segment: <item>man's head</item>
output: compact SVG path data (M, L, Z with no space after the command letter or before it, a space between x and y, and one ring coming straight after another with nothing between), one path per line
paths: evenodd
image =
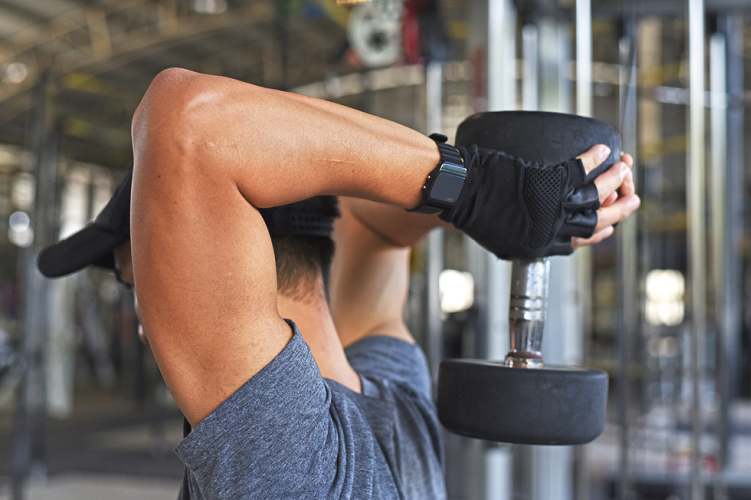
M334 243L331 237L334 221L339 215L337 199L332 196L319 196L279 207L260 210L270 234L276 261L278 293L298 300L315 292L321 277L324 287L324 294L327 287L330 268L334 253Z
M334 219L339 216L337 198L330 196L319 196L292 204L260 210L270 234L276 258L278 289L281 294L298 300L315 291L320 277L326 285L334 250L334 244L331 235ZM125 283L133 284L129 241L130 233L129 221L132 168L116 190L109 202L93 222L77 233L45 249L39 257L38 267L46 277L58 277L73 273L89 265L93 265L111 269L122 276Z

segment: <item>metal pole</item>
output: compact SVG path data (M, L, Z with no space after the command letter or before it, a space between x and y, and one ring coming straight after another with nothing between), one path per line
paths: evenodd
M426 268L427 280L427 315L426 326L427 332L426 343L427 357L432 378L436 387L438 368L443 355L443 323L439 292L439 278L444 266L444 232L442 228L436 228L429 233L427 240L427 264Z
M549 276L547 308L544 335L542 341L542 354L546 363L550 365L567 365L578 364L580 357L581 331L578 319L578 306L575 257L558 257L545 258L549 266ZM574 480L574 448L569 446L531 446L531 469L532 478L530 498L537 500L573 500L575 487Z
M21 252L19 266L24 287L23 320L23 374L18 390L18 404L16 412L16 430L14 447L12 491L14 500L23 499L25 482L30 475L38 476L46 474L44 459L46 407L45 366L45 350L48 329L47 318L49 296L48 283L37 270L35 264L37 251L53 239L55 230L55 194L57 167L57 141L53 129L52 89L49 75L44 75L36 88L36 104L32 120L31 149L36 158L35 173L37 187L34 208L31 216L34 239L33 243Z
M487 46L488 62L488 110L493 111L513 109L516 107L516 36L516 19L514 6L511 0L488 0L488 42ZM487 347L488 359L502 360L508 350L508 312L510 277L510 263L498 259L493 255L487 252L488 274ZM490 500L510 500L513 495L513 458L510 446L487 445L485 456L485 499Z
M575 109L574 102L574 96L575 90L570 74L569 67L575 56L573 49L572 28L571 23L562 20L558 20L556 28L557 33L558 61L558 100L557 111L563 113L574 113Z
M522 46L523 64L522 87L522 109L528 111L534 111L538 109L539 105L539 80L538 67L539 63L538 40L538 28L533 24L526 24L522 29Z
M639 308L637 275L638 271L637 246L638 233L637 218L631 217L622 223L619 229L618 252L618 275L621 281L620 291L621 313L619 324L618 347L617 412L620 431L619 442L619 468L618 499L625 500L633 497L632 483L631 442L631 424L630 420L631 402L631 382L630 369L633 353L633 345L638 327ZM621 81L620 111L622 146L624 150L635 156L638 144L637 117L637 100L636 20L630 16L624 23L625 36L620 40L620 52L622 72Z
M583 116L592 116L592 60L593 56L592 45L592 23L591 0L576 0L576 87L576 114Z
M489 0L488 27L488 101L489 111L507 110L516 108L515 70L515 15L512 3L508 0ZM488 359L502 360L508 350L508 307L511 266L509 262L500 260L488 252L489 273L488 348Z
M744 121L745 114L744 101L744 15L740 12L734 12L721 17L721 26L727 36L727 46L728 140L727 204L729 208L727 218L729 240L726 259L728 277L726 299L726 329L729 333L724 350L729 367L728 373L737 373L739 362L740 344L742 332L742 291L744 231L744 197L745 173L744 146L745 142ZM738 381L737 377L729 382L730 395L736 395Z
M540 79L539 86L540 90L539 107L542 111L562 112L561 87L560 71L561 61L561 50L559 36L559 24L557 20L548 16L537 19L537 27L539 34L539 51L540 65L539 75Z
M488 60L488 110L493 111L514 109L516 105L516 52L515 48L516 18L514 8L511 0L488 0L488 44L487 48Z
M551 257L549 261L549 304L547 310L546 334L542 343L542 353L547 363L562 365L580 363L582 342L580 318L581 314L577 262L578 257ZM571 27L568 23L553 16L542 16L537 21L539 41L539 110L568 113L573 112L574 89L567 72L569 63L573 56L571 49ZM573 447L531 447L531 498L538 500L571 500L574 494L573 471Z
M442 119L443 105L443 87L442 83L443 67L443 63L432 61L426 66L426 124L428 133L441 133L443 129Z
M723 16L723 27L727 34L728 62L727 66L728 102L728 203L728 228L730 240L727 259L728 271L727 315L729 336L725 350L728 354L728 363L737 369L739 363L740 343L742 332L742 290L744 230L744 214L745 172L744 149L745 142L744 123L745 112L744 103L744 15L740 11ZM736 395L738 379L734 379L730 385L733 390L731 394Z
M439 290L439 276L444 267L444 232L442 228L435 228L427 237L427 318L426 322L427 336L426 340L427 354L431 374L435 382L437 381L438 367L443 355L443 323L441 313ZM438 62L430 62L426 69L426 99L427 111L426 122L428 133L442 132L442 64ZM434 387L438 386L434 382Z
M727 251L729 244L727 225L727 124L726 39L724 34L714 33L710 40L710 81L711 103L710 119L711 141L711 165L710 200L712 219L711 227L712 231L711 245L712 277L714 292L714 321L716 329L716 342L715 391L718 395L719 403L719 410L717 418L717 435L719 447L718 460L720 465L714 479L714 499L726 498L727 492L725 481L725 464L727 459L728 377L728 366L724 349L728 333L725 318L727 296Z
M11 487L13 500L24 500L24 487L29 474L31 449L31 432L29 422L29 407L27 394L29 385L29 370L26 353L27 349L26 332L24 332L23 348L21 360L22 371L20 380L17 386L14 437L14 443ZM18 272L21 277L19 283L24 299L24 311L23 315L24 329L30 322L31 313L30 308L30 297L34 294L28 290L32 288L28 264L33 262L33 246L19 250L18 263Z
M540 97L540 71L539 32L538 27L527 19L522 16L523 24L521 36L522 46L521 105L524 111L535 111L539 109ZM515 471L514 478L514 492L517 496L522 491L531 497L534 492L535 467L533 447L517 447L512 450ZM519 266L512 263L511 272L510 303L514 303L514 270ZM514 326L510 324L510 339L513 345L514 340L512 336L514 332ZM547 283L545 293L547 300ZM511 317L512 307L509 311ZM549 269L545 274L549 274Z
M728 498L726 479L729 457L728 448L731 430L730 407L735 394L736 381L730 376L737 371L742 312L741 300L742 294L743 195L744 175L743 146L744 141L743 120L743 15L739 13L729 13L718 16L718 33L712 37L710 57L710 79L713 98L712 105L712 165L713 213L722 213L724 231L721 242L715 235L713 253L719 258L715 267L716 289L715 316L718 334L716 348L717 392L719 396L719 405L717 418L718 460L718 470L715 478L713 496L715 500L724 500ZM715 136L725 141L715 145ZM720 168L720 161L723 171L714 173ZM713 221L713 229L718 222Z
M593 69L593 45L591 0L576 0L575 24L576 36L575 43L576 65L576 81L575 85L576 103L576 115L592 117L593 97L592 85ZM584 247L577 250L576 255L580 299L581 319L581 341L582 362L589 354L588 344L591 338L592 310L592 286L593 264L591 247ZM588 498L589 474L586 458L586 447L577 445L574 449L574 498L581 500Z
M690 500L700 500L704 499L700 448L702 432L701 400L702 360L699 353L706 348L706 302L707 298L706 283L706 201L705 197L706 181L705 148L705 40L704 5L703 0L687 0L688 8L688 53L689 75L689 139L687 165L687 180L689 265L692 313L690 351L690 371L692 390L691 415L691 438L692 448L691 461Z

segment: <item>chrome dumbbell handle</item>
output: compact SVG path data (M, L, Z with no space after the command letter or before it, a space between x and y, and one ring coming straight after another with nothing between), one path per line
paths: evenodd
M534 260L513 260L512 269L509 320L511 348L504 361L507 366L536 367L541 367L543 363L541 348L542 338L547 308L549 272L550 267L548 257Z

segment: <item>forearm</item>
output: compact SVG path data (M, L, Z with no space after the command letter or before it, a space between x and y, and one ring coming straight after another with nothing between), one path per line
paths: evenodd
M343 198L341 204L344 209L348 210L366 227L390 245L396 247L411 247L417 244L435 227L450 227L450 225L441 220L437 215L427 215L412 213L397 207L361 199Z
M369 335L388 335L410 342L414 342L403 320L409 280L409 248L385 239L352 213L352 204L358 200L340 198L341 217L336 224L334 234L336 250L332 266L329 293L331 311L337 331L344 347ZM372 206L386 206L369 202ZM408 212L395 207L395 211Z
M134 153L137 159L147 157L158 163L196 167L209 170L224 170L236 183L243 196L256 207L274 206L324 194L355 196L408 208L420 205L422 186L428 174L439 162L439 153L433 141L418 132L385 120L331 103L302 96L265 89L226 78L202 75L182 70L167 70L154 80L134 118L133 127Z
M340 199L341 218L337 223L334 235L337 250L331 272L330 299L332 314L343 345L348 345L368 335L388 335L410 342L415 342L403 320L410 276L409 267L410 247L417 243L434 227L445 224L435 215L425 215L410 213L400 208L370 201L344 197Z

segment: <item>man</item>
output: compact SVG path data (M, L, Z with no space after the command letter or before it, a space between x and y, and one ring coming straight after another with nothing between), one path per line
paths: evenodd
M176 451L191 472L191 498L444 498L439 442L424 359L401 319L407 291L409 247L446 219L499 255L545 255L545 247L532 247L506 227L493 227L499 216L509 218L519 210L517 196L501 201L492 195L509 188L482 176L497 164L498 152L478 150L448 152L434 141L404 127L333 104L182 70L166 70L154 80L137 111L133 121L134 164L130 247L118 247L117 262L124 280L132 272L142 323L163 376L193 430ZM302 293L277 293L273 248L260 210L326 194L361 198L344 200L335 238L338 248L331 275L330 310L323 299L323 275ZM568 211L584 210L566 197L590 186L601 208L586 237L571 239L571 247L598 242L612 233L612 224L627 217L638 205L630 175L631 159L627 156L589 186L583 177L607 157L606 148L594 147L577 161L549 168L566 169L562 191L560 219L517 223L519 231L542 222L553 228L548 243L567 230ZM445 153L466 166L467 178L459 197L436 207L423 195ZM544 168L516 162L506 168ZM285 318L294 318L304 337ZM440 212L439 216L404 211Z
M334 219L339 215L335 198L323 196L271 209L262 209L261 213L270 234L276 261L278 290L277 301L280 314L297 322L306 333L303 337L316 355L322 375L330 379L346 380L351 375L350 385L359 384L357 377L377 371L379 367L373 366L374 356L363 343L353 345L346 353L357 370L357 375L346 360L338 365L329 361L345 355L340 342L336 336L326 302L327 285L335 245L331 237ZM90 264L112 269L123 284L133 286L129 233L130 194L132 174L130 170L95 222L74 235L46 249L40 256L39 267L46 276L55 277L72 273ZM410 338L409 344L397 342L397 348L391 349L391 355L403 350L401 361L412 367L413 373L401 369L415 380L408 381L422 396L413 402L407 396L404 405L430 417L427 421L410 422L408 412L395 412L387 404L379 417L398 426L406 420L405 430L399 430L399 434L410 433L410 438L399 445L403 451L409 450L402 466L408 475L420 474L420 481L431 477L436 484L429 497L440 497L443 486L440 464L440 443L429 391L430 384L423 355ZM188 473L179 498L189 499L192 478ZM395 394L395 389L377 388L376 383L365 381L365 385L374 391ZM394 339L380 339L371 343L375 350L379 344L391 347ZM149 342L143 331L139 328L140 340ZM388 360L379 360L381 364L388 364ZM348 367L346 372L341 371L342 366ZM422 434L416 436L414 428ZM387 378L396 380L390 373ZM285 380L278 380L283 387ZM409 491L409 483L404 490Z

